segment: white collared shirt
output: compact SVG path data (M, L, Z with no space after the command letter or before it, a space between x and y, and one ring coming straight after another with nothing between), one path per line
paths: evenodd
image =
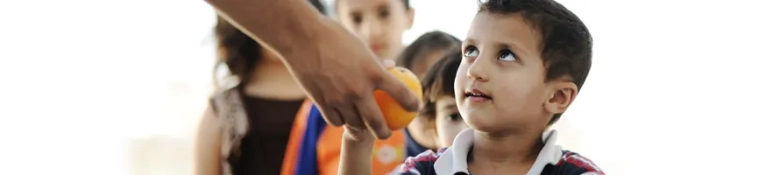
M468 169L467 157L471 147L472 147L474 140L474 129L466 129L458 134L455 139L452 146L443 153L434 164L434 168L437 174L448 175L458 173L464 173L468 174ZM545 134L544 145L535 162L527 174L530 175L539 175L547 164L555 165L559 161L562 156L562 151L560 147L554 144L557 138L557 134L555 130L553 130Z
M441 150L437 153L428 151L417 156L408 158L402 166L400 175L469 175L467 158L473 144L475 134L473 129L466 129L457 135L451 147L446 149ZM576 153L568 151L562 150L560 146L554 145L557 138L557 131L553 130L543 135L543 139L544 145L527 175L534 175L603 175L604 173L588 159Z

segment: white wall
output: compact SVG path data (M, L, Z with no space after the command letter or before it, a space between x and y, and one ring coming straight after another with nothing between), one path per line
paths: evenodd
M63 1L0 1L0 139L0 174L191 174L190 144L194 127L202 110L210 87L213 46L210 33L214 20L213 11L201 0L166 0L101 1L95 0ZM763 174L774 167L779 129L775 125L778 117L777 68L778 25L773 17L780 16L768 1L624 0L561 0L589 26L595 40L593 68L582 93L558 126L563 134L561 143L567 148L579 151L592 159L610 174ZM442 30L463 38L475 9L471 0L413 0L418 16L414 27L404 38L408 44L418 35L434 29Z

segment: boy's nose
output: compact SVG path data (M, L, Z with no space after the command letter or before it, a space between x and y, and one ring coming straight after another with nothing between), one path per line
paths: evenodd
M375 20L366 20L362 27L360 34L363 39L368 42L374 41L379 39L380 36L381 38L382 32L382 26Z
M490 59L484 59L480 57L478 57L469 67L467 74L467 76L471 79L484 82L484 81L488 81L487 72L486 72L488 68L490 63Z

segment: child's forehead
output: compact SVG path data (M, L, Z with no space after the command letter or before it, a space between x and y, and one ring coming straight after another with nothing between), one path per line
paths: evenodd
M403 2L399 0L336 0L336 6L338 6L340 10L341 9L345 10L356 9L372 9L385 8L389 8L393 6L397 6L401 7Z
M498 44L519 47L525 47L525 49L537 49L541 40L541 36L533 25L519 14L499 14L487 12L481 12L476 14L473 19L466 38L463 44L473 44L477 43L486 44Z

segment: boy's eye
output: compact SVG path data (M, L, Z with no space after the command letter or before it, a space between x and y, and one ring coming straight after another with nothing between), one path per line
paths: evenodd
M450 114L447 119L449 120L447 121L460 121L461 119L461 117L459 113L452 113L454 114Z
M356 24L360 24L362 21L362 16L360 15L352 15L352 21Z
M388 16L389 16L389 11L387 10L380 10L379 13L379 17L384 19L385 18Z
M479 55L479 51L475 48L477 47L469 46L468 46L464 49L463 56L466 57L470 57L468 58L477 57Z
M516 59L515 55L510 51L506 49L500 51L498 55L498 59L502 61L515 61Z

